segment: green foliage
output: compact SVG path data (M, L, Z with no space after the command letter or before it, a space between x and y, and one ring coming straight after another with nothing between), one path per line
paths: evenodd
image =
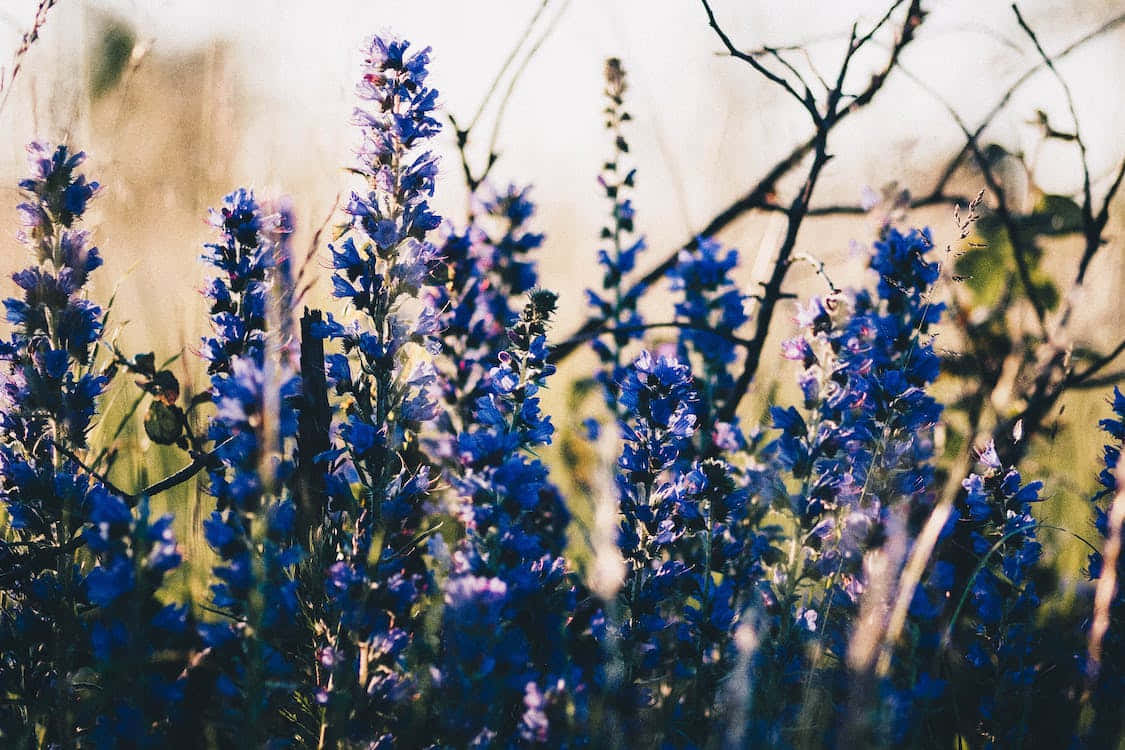
M131 58L136 42L136 37L131 27L124 23L116 20L110 20L105 26L98 41L96 50L93 55L90 72L90 89L92 96L96 99L106 94L118 84Z

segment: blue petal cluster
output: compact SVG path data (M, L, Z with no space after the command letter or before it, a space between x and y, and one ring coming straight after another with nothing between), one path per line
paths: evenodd
M779 711L801 702L809 672L828 671L817 678L843 686L839 664L845 656L866 584L865 555L882 547L890 534L901 534L910 517L923 517L933 503L932 430L941 415L941 405L925 391L938 375L939 362L928 333L944 308L929 298L940 267L927 257L933 246L927 231L903 234L889 227L871 255L870 265L879 275L877 295L862 289L849 296L837 293L825 299L814 297L797 311L800 335L783 343L782 355L803 365L798 381L803 405L771 408L773 427L781 432L764 450L767 462L756 477L762 492L782 503L793 517L798 545L793 545L769 596L783 605L777 625L783 636L769 645L769 657L778 663L778 679L787 688L765 698L777 702ZM848 703L842 695L836 702L841 711ZM813 653L811 664L802 663L806 653Z
M265 217L251 191L240 188L224 198L222 207L210 211L210 224L220 232L220 240L205 246L204 261L220 272L208 282L203 294L210 300L210 318L214 334L203 340L201 354L209 363L209 373L227 372L233 359L242 356L258 362L263 355L267 298L266 274L274 263L273 245L266 241L266 232L276 224L276 217Z
M960 703L965 732L976 731L981 739L1007 746L1025 741L1026 722L1020 719L1028 696L1038 678L1035 653L1042 636L1036 622L1040 602L1033 574L1042 554L1031 504L1041 501L1042 482L1023 483L1019 471L1002 467L991 445L981 455L982 472L972 474L963 481L964 493L957 499L955 522L946 531L947 537L940 558L947 566L936 567L929 587L940 589L944 582L934 586L933 579L953 576L951 591L958 595L945 636L975 677L958 684L957 695L949 698Z
M569 728L565 706L584 703L584 674L569 661L565 628L575 597L563 557L569 513L534 451L550 442L555 428L541 412L538 394L555 368L547 362L546 327L555 309L555 294L534 290L520 318L508 330L509 346L498 355L498 364L489 371L473 412L473 423L459 436L462 469L454 484L464 501L459 513L467 534L453 553L452 569L445 591L442 643L445 652L440 682L449 703L443 717L453 745L472 744L490 736L518 737L559 747ZM547 704L561 706L549 711Z
M110 376L96 367L96 345L102 333L103 310L85 297L89 275L102 265L102 257L79 225L88 203L100 187L77 172L86 156L63 145L32 143L28 148L31 176L19 182L25 201L18 206L22 226L18 236L29 252L33 265L12 275L21 295L3 301L12 335L0 341L0 498L6 512L5 538L0 541L0 599L4 601L0 625L0 690L5 696L0 726L49 726L46 742L59 741L70 729L59 724L73 708L74 692L67 686L72 672L88 662L83 650L72 645L81 640L77 614L86 602L75 555L81 541L76 536L105 490L74 460L87 444L87 431Z
M694 355L698 357L701 367L699 378L701 393L698 411L702 437L710 443L704 447L708 453L743 449L747 445L736 420L733 424L715 424L715 413L732 399L735 381L729 367L736 361L738 353L736 345L732 340L736 333L749 319L745 309L746 295L741 292L733 278L733 273L739 262L738 250L724 250L718 242L710 238L698 237L694 249L681 251L671 273L671 289L681 296L675 307L677 321L683 325L678 338L680 357L687 361Z
M184 713L183 704L187 679L182 658L162 663L157 654L186 654L196 643L187 606L162 602L158 593L166 575L180 565L182 557L172 532L172 515L151 520L147 500L142 499L134 514L123 501L101 488L91 493L89 522L82 535L97 562L84 577L85 598L97 608L89 623L89 642L101 685L96 702L83 708L93 714L90 734L98 747L130 746L157 747L171 740Z
M319 698L340 737L367 742L392 737L401 726L403 703L417 688L404 666L421 616L417 605L434 584L418 538L423 535L431 486L430 467L417 449L419 429L438 416L440 380L431 360L439 349L440 318L430 289L441 262L440 250L426 238L441 222L429 206L437 170L437 159L424 147L440 128L433 115L438 93L425 85L430 49L412 51L408 42L375 37L364 48L363 76L356 91L362 103L354 115L362 135L357 171L368 180L366 194L353 193L346 209L352 220L344 228L345 240L332 247L333 295L352 306L357 317L348 325L330 316L317 332L341 343L344 351L327 357L328 381L346 405L336 429L338 443L327 456L332 465L327 479L337 547L324 584L328 604L320 651L334 655L321 674Z
M214 446L208 491L216 498L217 509L203 523L204 536L221 562L213 568L212 605L229 619L200 626L200 636L216 658L215 689L227 697L216 721L235 737L249 721L256 736L262 742L272 731L263 717L278 715L288 692L266 686L295 673L286 654L296 633L297 597L294 570L303 552L293 538L295 507L286 487L293 470L292 457L298 422L294 406L301 382L267 350L266 309L268 285L272 276L272 246L265 236L269 223L249 192L241 188L225 198L223 208L211 214L223 238L205 257L223 274L212 282L212 323L217 335L205 342L204 356L209 359L212 376L211 398L216 410L207 432Z
M486 375L497 363L496 357L508 344L506 332L517 316L517 300L535 287L538 279L536 264L530 255L543 243L543 235L526 228L536 208L528 197L529 189L509 185L506 190L494 192L476 203L477 210L464 232L449 231L442 248L444 285L435 287L433 307L441 311L441 352L450 364L441 381L445 414L439 425L442 434L432 440L431 454L456 468L457 462L456 435L471 423L476 401L486 393Z

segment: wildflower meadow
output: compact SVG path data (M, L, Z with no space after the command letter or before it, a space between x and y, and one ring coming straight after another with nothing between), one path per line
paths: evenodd
M122 343L112 297L97 294L99 276L137 285L87 214L112 188L73 136L33 140L15 194L24 267L3 280L5 325L0 327L0 742L5 748L917 748L1125 748L1125 469L1118 468L1125 427L1121 344L1101 347L1068 328L1084 303L1119 310L1120 300L1079 297L1091 267L1125 250L1112 215L1125 164L1092 176L1079 120L1047 126L1082 161L1079 191L1020 207L1006 197L1001 159L969 122L953 169L970 168L963 196L945 176L932 193L864 195L870 233L832 240L852 250L847 283L797 231L823 209L813 191L834 160L833 129L876 98L928 18L922 0L899 0L843 37L839 70L811 74L788 48L743 49L723 10L702 0L695 15L726 64L765 78L806 114L812 134L731 209L666 256L648 244L644 227L662 220L639 199L647 165L636 159L629 59L604 61L604 152L589 154L590 190L605 218L572 253L586 258L585 297L568 300L545 272L537 188L494 179L495 147L482 165L468 154L475 126L444 110L426 39L379 31L354 56L353 160L340 166L348 187L308 248L294 242L296 225L318 221L281 192L234 185L210 198L206 245L185 248L207 271L204 298L207 332L177 352ZM718 235L737 213L754 209L778 216L778 242L763 251L732 248ZM1070 100L1071 89L1018 6L1009 27ZM1064 429L1101 448L1055 464L1034 459ZM468 215L440 215L434 194L468 188ZM1077 392L1092 397L1094 418L1064 423L1060 407ZM1076 262L1059 271L1042 248L1066 236ZM25 45L68 3L45 2ZM914 209L940 207L943 223L917 227ZM870 76L847 73L859 54L879 57ZM456 142L463 163L436 156L441 138ZM559 321L564 303L580 322Z

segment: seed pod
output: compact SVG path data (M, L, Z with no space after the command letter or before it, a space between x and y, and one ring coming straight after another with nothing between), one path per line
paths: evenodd
M144 429L149 438L154 442L161 445L170 445L175 443L180 437L183 431L184 419L183 411L177 406L167 404L159 400L154 400L149 407L144 420Z

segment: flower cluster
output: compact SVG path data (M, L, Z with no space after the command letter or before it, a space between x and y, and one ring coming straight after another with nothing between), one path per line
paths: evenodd
M441 352L453 366L446 369L442 382L445 411L431 453L456 466L455 436L471 423L475 403L487 390L486 375L496 364L496 354L507 346L506 330L516 316L517 300L535 287L539 275L530 254L542 244L543 236L526 228L536 208L528 197L529 189L510 186L473 203L477 209L464 232L450 231L442 248L443 263L438 269L442 285L435 288L434 308L441 311Z
M307 310L298 335L292 313L314 281L292 256L293 206L235 189L210 216L218 238L205 249L210 330L199 350L211 387L180 405L179 379L151 353L126 356L104 332L106 313L86 298L89 277L103 262L79 223L99 186L78 173L83 154L33 143L19 237L33 256L5 307L11 331L0 342L0 737L4 746L105 747L209 746L387 748L955 746L1113 746L1121 737L1124 650L1119 459L1125 435L1125 395L1115 390L1093 523L1102 545L1041 519L1042 489L976 433L993 415L961 421L939 401L942 272L929 230L902 232L884 221L869 256L870 288L839 290L818 267L831 292L797 307L798 334L782 343L780 355L798 364L797 385L744 398L735 385L756 374L780 286L767 285L754 338L739 337L749 318L737 252L703 236L631 285L644 240L635 240L621 62L606 64L607 125L615 144L599 180L612 209L598 257L604 273L589 322L553 350L547 339L559 299L537 287L535 213L526 187L471 196L468 224L433 244L437 93L427 85L430 50L378 36L363 48L356 175L363 178L326 253L336 310ZM210 594L200 602L180 598L187 579L170 517L149 513L153 497L197 478L216 503L190 531L211 546ZM571 406L600 384L614 429L582 443L576 418L557 427L546 411L558 361L580 341L592 341L597 374L572 379ZM130 492L116 457L130 444L117 436L142 427L154 443L185 450L191 463ZM1054 591L1045 531L1067 533L1091 547L1088 575L1064 613L1039 604ZM142 425L127 408L118 432L91 429L115 368L127 369L153 399ZM640 295L664 271L672 289L659 324L642 321ZM986 444L970 465L961 445Z
M4 301L12 337L0 340L0 495L7 518L7 529L0 543L0 597L5 601L0 626L0 689L11 698L0 710L6 718L22 714L28 726L51 726L48 736L57 740L67 732L58 724L72 712L73 690L68 686L69 672L85 662L85 652L73 645L79 638L78 606L84 603L75 555L81 541L77 535L104 489L80 465L74 452L84 450L98 399L107 386L110 375L95 368L96 346L103 328L103 310L84 296L89 275L103 264L100 253L78 226L99 185L76 172L86 157L63 146L33 143L28 147L31 176L19 183L26 200L18 206L22 224L18 237L28 250L34 264L11 277L23 294Z
M215 498L217 507L203 524L205 538L222 563L215 565L212 604L230 620L205 624L200 631L218 666L214 689L227 698L216 722L234 737L252 726L259 741L269 736L271 720L279 715L279 691L267 686L293 675L294 669L287 656L298 633L294 621L298 610L294 569L303 552L294 539L295 506L286 486L293 472L292 443L296 436L297 416L293 406L300 383L273 352L267 352L267 293L271 280L273 246L265 236L269 222L248 190L240 189L225 198L222 212L211 212L224 241L208 246L213 252L205 257L228 278L217 277L211 284L213 337L204 343L213 374L211 396L215 409L207 434L214 445L208 490Z
M210 318L215 334L203 340L202 355L209 363L210 373L228 372L233 359L242 356L254 361L262 359L267 311L266 273L273 264L272 245L265 241L265 233L277 217L264 217L252 193L241 187L224 198L222 208L210 212L210 224L220 232L221 241L207 245L203 259L220 273L211 279L204 291L205 297L210 300Z
M480 742L486 737L523 735L540 743L562 735L567 724L552 723L543 712L541 691L552 691L555 704L582 699L574 693L583 689L581 672L570 669L564 626L574 607L574 593L563 558L569 514L544 465L532 452L551 441L554 426L541 412L538 393L555 367L547 363L546 327L555 309L555 294L538 289L532 292L521 316L508 330L509 343L488 375L473 412L473 424L459 436L462 473L454 483L464 501L459 513L467 534L453 553L452 568L445 592L442 643L445 653L440 681L449 702L445 720L453 744ZM513 723L526 703L519 727Z
M704 453L738 450L745 447L745 441L737 424L715 424L715 415L733 396L735 380L729 368L737 359L738 349L732 337L749 319L745 309L746 296L739 289L731 277L739 262L738 250L723 250L720 244L711 238L699 237L693 250L681 250L676 265L670 273L672 290L681 296L675 307L678 322L684 326L679 337L680 357L686 360L694 354L699 358L701 387L699 413L702 437L709 442L705 447Z
M926 390L938 375L938 360L928 336L929 327L939 319L942 307L929 298L940 267L926 257L932 246L928 233L914 231L905 235L890 227L874 248L869 265L879 276L877 296L862 289L849 296L837 292L824 299L814 297L797 311L802 334L783 343L782 354L804 366L798 380L803 406L772 407L773 425L781 434L764 449L767 461L756 473L763 493L776 498L792 518L798 543L792 546L768 597L779 603L778 637L768 648L776 665L764 698L780 710L800 703L813 675L823 685L843 684L837 679L869 581L866 565L870 552L881 549L891 535L903 536L911 517L923 517L932 503L932 432L942 408ZM847 706L842 696L835 705Z
M174 603L164 604L157 595L166 575L181 564L181 554L172 532L173 517L169 514L151 520L147 500L142 499L134 514L122 500L102 488L91 493L89 523L82 535L98 562L85 576L86 599L98 609L90 627L90 644L98 678L97 698L83 707L90 713L91 734L97 746L155 746L184 731L185 712L183 708L187 655L196 644L188 607Z
M364 49L364 73L357 92L364 104L354 114L362 134L358 172L368 179L367 194L353 193L346 209L351 218L344 241L332 249L333 295L354 307L357 317L349 326L329 316L319 333L342 342L344 351L327 357L328 381L347 406L337 432L341 443L329 453L333 465L328 484L338 546L325 583L327 601L321 650L326 656L318 696L340 737L375 740L398 725L396 707L415 690L403 666L418 622L418 603L433 584L418 537L424 536L431 471L418 449L418 429L438 415L438 376L430 358L439 351L440 319L427 289L441 260L439 251L426 237L440 222L428 206L437 170L436 158L422 148L440 127L432 115L438 93L425 85L430 50L408 52L408 42L375 37ZM355 482L362 487L357 498L351 487Z
M1018 470L1003 467L991 444L979 455L983 472L970 474L962 483L964 492L957 500L955 514L944 531L946 537L926 586L928 596L914 600L911 613L923 624L932 623L942 601L956 595L944 632L945 648L952 648L973 676L957 686L957 694L947 699L958 701L961 713L959 730L966 736L977 735L981 741L1008 745L1023 742L1027 724L1021 717L1037 677L1035 652L1041 636L1036 624L1039 601L1034 573L1043 551L1037 537L1038 524L1032 513L1032 504L1041 501L1042 482L1023 483ZM930 700L941 694L944 680L934 671L919 679L931 686ZM919 647L932 653L942 646L931 641L921 643Z

